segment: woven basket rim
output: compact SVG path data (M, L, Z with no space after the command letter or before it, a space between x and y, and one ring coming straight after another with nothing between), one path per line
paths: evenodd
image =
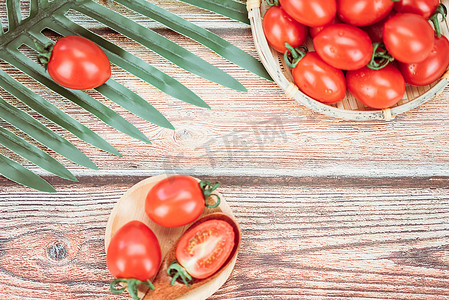
M435 85L422 95L403 104L394 107L381 110L355 110L343 109L322 103L306 95L299 90L293 82L286 78L279 64L273 55L272 50L267 41L264 35L262 26L261 5L261 0L248 0L247 3L248 14L255 46L261 61L272 78L285 93L288 98L292 98L301 104L317 112L333 117L348 120L382 120L391 121L398 115L413 109L434 98L443 91L445 87L449 84L449 70L437 81ZM443 0L442 3L449 4L449 0Z

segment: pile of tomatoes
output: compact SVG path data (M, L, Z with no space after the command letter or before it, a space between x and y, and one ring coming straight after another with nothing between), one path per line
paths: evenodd
M107 266L112 275L116 278L111 284L111 293L118 294L123 292L125 288L115 288L118 283L125 283L132 298L138 300L138 285L145 285L154 290L151 279L158 273L161 265L161 249L158 239L151 229L142 222L135 220L124 225L113 236L107 250ZM233 250L235 243L235 235L234 228L226 221L218 219L210 219L192 227L180 238L176 247L176 261L172 262L166 271L172 278L171 285L175 284L177 280L181 280L184 284L189 285L193 282L193 278L204 279L216 273L225 263ZM175 175L159 181L149 192L146 197L144 210L149 218L155 223L164 227L176 227L190 224L200 216L205 207L213 208L219 205L220 199L214 192L220 183L212 184L208 181L199 182L193 177L182 175ZM211 198L215 198L215 202L210 205Z
M383 109L393 106L404 96L406 83L419 86L428 85L440 78L449 66L449 41L442 33L438 22L446 17L446 8L437 0L266 0L270 6L263 18L263 29L267 40L271 47L284 54L285 61L292 69L292 73L295 83L303 93L323 103L334 103L343 100L348 89L358 101L372 108ZM314 50L310 51L304 46L310 35Z

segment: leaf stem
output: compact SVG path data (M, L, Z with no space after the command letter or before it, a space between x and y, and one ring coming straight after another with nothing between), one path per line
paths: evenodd
M123 292L127 289L131 297L135 300L140 300L140 299L138 295L138 286L141 285L145 285L147 286L152 290L156 289L150 280L146 281L142 281L135 279L132 278L128 279L121 278L117 278L112 281L110 285L110 290L112 294L120 294ZM120 288L115 287L120 283L126 283L126 286L123 286Z
M170 264L167 270L167 274L172 277L171 283L169 284L173 285L175 284L177 279L180 277L182 281L185 285L189 287L193 283L193 279L190 274L188 274L187 270L183 267L182 267L176 260L171 263Z
M220 184L221 183L217 182L213 184L209 181L205 180L201 180L199 184L200 187L203 193L204 198L205 202L205 206L209 208L215 208L219 206L221 201L220 197L216 194L212 194L212 192L216 190L219 186ZM216 200L214 204L208 204L207 201L209 197L213 196L217 199Z
M384 44L382 43L373 43L373 51L372 56L370 61L367 65L367 67L373 70L379 70L385 67L391 62L395 59L387 52L387 51ZM378 51L376 50L380 49L383 51Z
M292 68L292 69L296 67L300 60L304 58L308 52L308 48L305 46L300 46L296 48L294 48L286 42L284 46L288 49L284 54L284 60L288 67Z
M444 4L440 3L437 7L434 12L429 19L429 21L431 21L434 26L437 37L438 38L440 38L442 34L441 31L441 29L439 23L439 15L443 16L442 17L442 21L444 21L446 19L447 15L447 9Z

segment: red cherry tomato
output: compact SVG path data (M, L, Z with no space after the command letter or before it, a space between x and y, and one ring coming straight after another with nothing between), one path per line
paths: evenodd
M130 279L136 279L144 282L149 280L156 275L159 269L161 261L161 252L159 243L153 232L144 224L138 221L131 221L120 228L112 238L107 251L107 266L112 275L117 278Z
M322 26L327 24L331 22L336 16L337 8L336 0L279 0L282 8L293 18L300 23L311 27Z
M400 72L391 63L382 69L378 70L372 70L367 67L357 70L347 72L346 77L348 89L354 96L357 100L372 108L381 109L388 108L397 103L404 96L405 90L405 84L404 79Z
M346 91L346 84L343 72L329 65L321 59L316 52L309 52L302 58L292 72L294 80L299 89L307 95L314 99L324 103L334 103L340 101L345 97Z
M287 43L293 47L297 47L303 44L307 38L308 28L293 19L279 6L273 6L266 11L263 20L263 29L265 36L272 47L279 52L284 53L287 49L284 44Z
M94 88L99 86L106 82L111 77L111 68L110 63L106 55L101 48L91 41L85 38L77 36L68 36L62 38L56 42L53 48L50 59L47 65L48 72L55 82L67 88L81 90Z
M413 63L423 61L430 53L433 48L434 42L434 32L432 27L426 19L419 15L408 13L398 13L387 21L384 26L383 35L384 44L390 54L396 59L401 62L408 63Z
M315 27L310 27L310 34L312 38L313 38L321 32L326 26L336 24L342 23L341 22L336 16L330 23L323 26Z
M205 196L206 191L201 188L199 182L193 177L182 175L176 175L164 179L159 182L151 189L147 195L145 203L145 211L149 218L156 223L162 226L169 227L176 227L185 225L190 223L199 217L205 208ZM217 183L215 188L209 189L211 193L218 185Z
M357 26L365 26L373 24L381 20L387 16L389 12L393 9L394 2L391 0L375 0L377 1L369 0L338 0L338 16L343 22Z
M401 63L397 64L399 69L403 75L406 82L413 85L422 86L430 84L442 76L449 66L449 41L444 35L440 38L436 38L435 41L434 47L429 56L423 62L409 64Z
M325 27L313 40L313 44L316 51L325 62L338 69L347 70L354 70L359 69L366 65L371 59L373 48L371 41L367 33L360 29L354 26L346 24L333 24Z
M394 4L394 9L399 12L419 14L420 15L427 19L432 15L436 8L439 4L439 0L403 0L399 1Z
M187 272L193 277L199 279L207 278L217 272L226 261L230 255L234 247L235 241L235 234L233 228L228 222L221 220L208 220L190 229L183 235L178 243L176 250L176 258L180 265L184 267Z
M383 31L384 25L386 22L388 20L396 14L396 11L392 10L391 10L389 14L384 18L378 22L376 23L362 28L369 36L372 42L375 43L379 43L383 42Z

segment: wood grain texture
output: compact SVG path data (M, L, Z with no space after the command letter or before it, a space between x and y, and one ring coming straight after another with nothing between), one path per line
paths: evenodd
M242 246L232 278L210 299L445 299L449 297L449 197L449 181L445 179L401 179L381 180L373 182L354 179L331 179L318 182L296 178L235 179L237 178L206 178L212 180L218 179L224 182L220 190L226 198L242 228ZM121 177L92 180L78 184L56 186L62 191L54 196L36 193L14 186L3 187L0 197L1 228L0 285L3 299L129 299L125 296L112 297L108 292L108 282L112 279L106 270L103 237L107 218L115 203L125 191L142 178ZM59 255L60 260L50 259L49 249L57 249L53 245L63 245L67 255Z

